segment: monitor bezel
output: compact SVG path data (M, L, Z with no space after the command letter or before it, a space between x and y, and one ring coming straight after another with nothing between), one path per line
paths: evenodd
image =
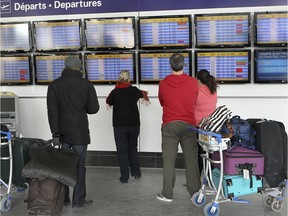
M257 27L258 19L258 15L265 14L288 14L288 11L273 11L267 12L269 11L264 12L264 11L262 12L254 12L254 36L255 46L258 47L268 47L266 48L273 47L287 47L288 43L259 43L257 39L258 39Z
M79 51L83 50L83 43L82 28L82 24L81 19L67 19L63 20L49 20L37 21L33 21L32 24L33 33L32 35L34 43L35 49L35 51L40 52L57 52L55 51L64 52ZM54 48L42 49L37 46L37 41L36 24L39 23L58 23L60 22L68 22L66 23L74 22L78 22L79 32L79 39L80 43L78 48Z
M282 49L280 48L276 49L270 48L268 49L254 49L254 54L253 58L254 64L254 83L259 84L284 84L288 83L287 80L261 80L263 81L257 80L258 69L257 71L257 57L256 53L261 52L267 52L272 51L270 52L279 51L284 51L288 52L288 49Z
M137 79L136 76L136 55L134 51L115 51L113 52L88 52L84 53L84 57L85 73L85 78L90 81L93 85L112 85L116 84L117 80L101 80L97 81L89 80L88 77L88 71L86 62L87 60L87 56L92 55L110 55L108 54L115 55L119 55L123 54L123 55L127 54L131 54L132 56L133 70L132 75L133 73L133 80L130 80L131 85L132 84L136 84ZM131 75L131 71L129 71L130 73ZM117 72L120 73L120 71Z
M0 25L11 25L24 24L28 24L28 40L29 46L27 50L26 49L22 49L6 50L1 50L0 52L4 54L15 53L15 54L20 53L27 53L31 52L33 48L32 41L31 33L32 31L32 27L31 22L27 21L22 21L24 22L0 22Z
M204 68L199 68L199 70L197 65L198 61L198 57L197 54L200 53L216 53L233 52L247 52L248 54L248 76L247 80L224 80L218 79L215 77L217 83L222 84L242 84L251 83L251 50L245 49L238 49L240 50L234 49L230 49L232 50L195 50L194 55L195 55L194 58L195 68L194 66L195 75L196 75L198 71L199 71ZM208 71L210 70L208 69L207 69Z
M37 53L33 55L34 75L35 73L34 81L35 79L35 85L48 85L55 80L47 81L38 81L37 76L37 67L36 65L37 61L37 57L40 56L67 56L67 57L71 55L78 55L80 60L81 60L82 64L82 73L83 71L83 64L82 57L81 53L63 53L55 52L52 52L48 53ZM61 77L61 75L63 69L60 74ZM65 68L64 66L63 70L64 68ZM84 78L84 75L83 76Z
M150 51L146 50L144 51L139 51L138 54L138 82L141 84L157 84L162 80L148 80L146 81L141 79L141 73L142 75L141 66L141 54L150 54L157 53L155 54L170 53L172 54L177 53L181 53L179 54L186 53L184 54L188 53L189 57L188 56L189 62L189 69L188 74L185 70L184 73L192 77L192 51L190 50L148 50ZM171 72L172 74L172 70L171 68Z
M91 51L98 51L96 50L103 51L114 51L119 50L123 51L128 50L132 50L136 48L136 24L135 17L129 16L125 17L117 17L93 18L88 18L84 19L84 37L83 41L85 44L85 46L86 50ZM103 21L108 20L116 20L118 19L123 19L123 20L127 19L131 19L132 21L132 27L133 31L134 45L133 47L96 47L90 46L88 45L87 36L87 21L94 20L99 20Z
M195 14L194 16L195 34L195 47L198 48L241 48L250 47L251 45L251 13L249 12L235 12L233 13L223 13L199 14ZM197 18L200 17L222 16L236 16L238 15L248 15L248 30L247 43L243 44L236 44L231 42L230 44L216 44L204 45L198 44L197 29Z
M192 20L191 15L185 14L187 15L172 15L154 16L148 16L138 17L138 39L139 49L142 50L157 50L176 49L183 49L192 48ZM147 46L143 46L141 42L141 20L148 19L156 19L175 18L186 18L186 17L188 18L189 30L188 36L189 38L189 44L187 45L182 45L176 46L171 45L163 46L165 45L153 46L154 45Z
M1 53L1 59L7 57L27 57L28 59L29 68L29 72L30 80L26 82L15 81L7 82L3 82L1 79L1 85L3 86L7 86L22 85L20 86L27 85L25 86L34 84L33 83L33 75L32 58L31 54L24 54L20 53L12 54L7 54Z

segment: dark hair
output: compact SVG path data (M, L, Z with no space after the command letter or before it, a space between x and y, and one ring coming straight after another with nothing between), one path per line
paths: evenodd
M217 88L218 86L216 81L214 77L215 76L210 75L209 71L205 69L203 69L199 71L196 75L197 79L201 81L202 83L208 87L212 95L213 94L216 92L217 92Z
M182 54L176 53L174 54L170 57L170 63L172 70L177 72L182 70L184 66L184 56Z

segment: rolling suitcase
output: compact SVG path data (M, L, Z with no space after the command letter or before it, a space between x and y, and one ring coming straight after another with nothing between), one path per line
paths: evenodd
M254 175L258 175L262 176L264 173L264 155L258 151L251 149L239 146L233 146L233 147L225 151L223 151L223 173L229 175L242 175L243 173L243 169L246 169ZM216 160L219 161L220 157L219 152L214 152L212 155L212 160ZM220 164L216 163L213 163L213 166L220 169Z
M64 189L64 185L60 182L56 180L48 178L44 179L33 178L29 180L29 184L28 197L25 201L27 202L27 211L29 215L51 215L55 216L57 215L61 215L62 210L64 203L65 192Z
M264 167L264 177L270 187L278 187L281 182L287 177L287 135L284 124L281 122L271 120L251 119L246 119L256 131L256 150L260 151L264 156L265 160Z
M253 180L252 188L249 179L245 179L242 175L224 175L223 178L222 185L224 194L226 198L231 198L238 197L246 195L253 194L260 192L262 189L262 177L255 175L252 176ZM214 168L212 172L212 179L216 187L220 186L219 185L220 179L220 171L218 168Z

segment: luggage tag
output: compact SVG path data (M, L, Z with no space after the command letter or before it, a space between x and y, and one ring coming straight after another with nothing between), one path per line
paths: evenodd
M249 170L247 169L243 169L243 177L244 179L248 179L249 181L250 177L249 174Z

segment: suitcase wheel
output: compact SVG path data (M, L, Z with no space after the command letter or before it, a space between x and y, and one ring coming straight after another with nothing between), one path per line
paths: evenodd
M265 206L269 208L270 208L272 203L274 199L274 197L270 196L266 196L268 197L265 197L263 201Z
M214 203L208 203L204 208L204 215L207 216L219 216L220 214L220 207L217 205L219 204L217 204L213 202Z
M12 196L7 194L5 194L1 199L1 212L6 212L10 211L12 204L11 199L12 201Z
M192 203L197 207L201 207L205 205L207 201L206 195L205 195L201 193L201 195L203 196L199 197L200 196L200 192L198 192L194 194L193 195L191 199Z
M271 205L271 209L275 212L277 212L281 211L282 207L282 202L275 199L272 203Z

